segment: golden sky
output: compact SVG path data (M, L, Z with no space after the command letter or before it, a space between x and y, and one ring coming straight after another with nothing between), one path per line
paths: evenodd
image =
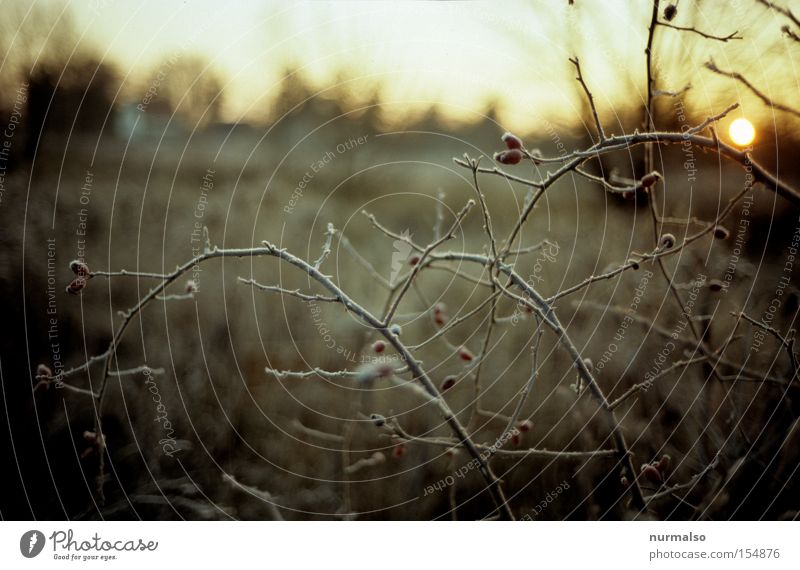
M649 2L628 0L578 0L573 8L564 0L481 2L270 2L207 0L75 0L68 3L83 41L94 46L131 78L141 76L170 53L202 54L226 79L224 118L233 120L259 113L278 89L285 69L294 64L321 89L345 73L354 96L368 98L377 83L388 109L401 115L436 104L442 114L453 119L476 120L491 101L505 123L519 125L520 131L541 126L545 120L560 122L576 115L582 102L567 58L578 54L603 114L611 121L618 110L641 101L643 91L645 24L649 17ZM751 0L690 2L682 0L674 24L698 27L717 35L739 30L747 39L726 43L704 41L690 34L660 28L658 50L666 89L677 89L692 81L692 101L702 109L717 110L738 99L755 113L757 106L741 87L713 76L700 66L712 55L720 67L735 69L760 81L777 100L796 91L798 74L791 56L800 50L780 36L781 21ZM64 2L36 1L60 10Z

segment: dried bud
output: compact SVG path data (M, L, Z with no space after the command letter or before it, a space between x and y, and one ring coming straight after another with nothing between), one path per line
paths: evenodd
M626 488L629 486L629 482L626 476L622 476L620 479L620 482L622 486Z
M514 430L514 431L511 436L511 442L514 447L518 447L521 445L522 437L521 433L518 430Z
M394 373L394 368L388 364L381 364L376 367L376 373L378 378L386 378L390 376Z
M634 259L630 259L629 258L628 263L631 267L634 270L638 270L640 267L639 261Z
M394 324L389 327L389 332L396 336L400 336L402 333L402 328L399 324Z
M458 351L458 357L467 362L469 362L473 360L474 359L474 355L472 354L470 350L465 347L461 347Z
M371 420L376 427L380 427L384 426L386 422L386 418L380 414L374 413L370 415Z
M386 459L386 457L382 452L378 451L377 451L372 454L371 458L375 464L381 464L385 463Z
M584 364L589 371L589 372L593 372L594 368L592 359L587 357L583 359Z
M664 19L668 22L672 21L675 17L677 13L677 8L674 4L670 4L665 7L663 15L664 15Z
M386 378L390 376L394 373L394 369L388 364L374 364L367 364L361 367L358 372L356 378L357 381L363 384L367 384L381 378Z
M521 139L515 135L509 132L507 132L502 135L501 139L506 145L509 150L514 149L520 149L523 147L523 143Z
M185 292L188 294L192 294L197 292L198 288L197 283L193 280L188 280L186 283L185 288Z
M419 263L420 259L420 256L416 255L412 255L409 259L408 261L410 266L415 266Z
M86 286L86 279L83 277L77 277L68 285L66 289L67 293L74 295L79 294L82 289Z
M80 260L74 260L70 262L69 266L72 272L77 275L83 277L87 277L90 272L89 268L87 264Z
M676 239L674 235L670 233L666 233L661 236L660 241L660 246L665 249L671 249L676 244Z
M523 433L527 433L531 430L533 426L533 422L531 420L527 419L518 422L516 426L517 430Z
M657 468L652 465L642 465L641 471L645 478L646 478L651 482L655 484L661 484L663 480L660 472Z
M447 323L448 319L445 313L445 305L442 303L436 303L433 308L434 321L437 326L442 327Z
M667 454L664 454L659 461L656 466L659 471L664 474L670 469L671 465L671 456Z
M510 149L505 151L499 152L494 154L494 160L502 164L509 165L515 165L521 162L524 157L524 155L522 151L518 149Z
M641 187L645 188L649 188L655 185L661 177L660 173L654 171L646 175L641 178L640 183Z
M386 348L386 344L383 340L378 340L373 343L372 348L374 352L379 354L384 352Z
M87 430L83 432L83 439L87 442L91 444L93 444L97 443L97 436L96 432Z
M445 452L445 454L449 457L455 457L459 455L460 453L459 449L455 447L449 447Z
M714 292L718 292L724 289L725 287L724 283L720 280L716 279L712 279L708 281L708 287L710 291Z
M392 454L395 458L400 458L404 456L406 452L406 447L405 443L399 443L393 447Z
M456 384L457 380L457 376L453 375L448 375L450 376L445 377L442 382L439 389L443 392L448 390Z
M727 239L730 234L729 230L723 226L715 226L713 232L715 239Z
M36 373L36 378L52 378L53 374L51 369L45 364L42 363L37 366Z

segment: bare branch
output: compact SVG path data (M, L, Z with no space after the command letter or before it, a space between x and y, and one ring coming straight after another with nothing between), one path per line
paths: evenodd
M576 78L582 87L587 97L592 113L594 120L599 142L605 141L606 136L601 123L594 100L593 96L590 90L584 80L581 70L579 59L576 57L569 60L576 67L577 76Z
M320 257L315 261L313 265L315 269L319 269L326 258L330 255L331 251L332 240L336 232L333 223L327 223L327 229L325 233L325 239Z
M232 475L224 473L221 480L231 486L250 495L260 499L265 503L271 515L272 520L279 521L284 520L272 495L267 492L252 486L246 485L240 482Z
M715 73L735 80L741 83L760 99L769 107L773 108L780 111L789 113L800 118L800 111L786 105L774 101L757 88L747 79L741 74L737 72L725 71L717 67L713 60L710 60L704 64L706 68Z
M726 36L719 36L706 33L693 27L684 27L661 21L657 21L657 26L658 25L675 30L694 33L707 39L724 42L728 42L730 40L736 40L743 39L743 37L738 35L738 30Z
M246 279L242 277L238 277L238 281L243 284L251 285L256 288L265 291L278 293L282 295L287 295L295 297L305 301L336 302L340 302L339 298L321 295L311 295L302 293L298 290L291 290L281 287L262 284L253 279Z

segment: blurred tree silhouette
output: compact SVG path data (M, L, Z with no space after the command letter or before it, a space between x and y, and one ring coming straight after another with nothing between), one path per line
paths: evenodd
M188 55L178 52L164 59L151 70L145 90L152 88L155 90L154 103L160 103L166 107L165 111L176 114L191 126L202 126L218 121L223 102L223 89L224 83L222 75L202 56Z

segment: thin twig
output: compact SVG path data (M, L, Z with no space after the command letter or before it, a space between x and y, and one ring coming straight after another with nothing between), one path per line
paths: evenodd
M657 21L657 26L658 25L675 30L689 32L697 34L707 39L724 42L724 43L730 40L736 40L743 39L743 37L738 35L738 30L726 36L719 36L706 33L693 27L684 27L661 21Z
M579 59L575 57L568 60L576 67L577 76L576 78L582 87L588 100L593 116L598 137L598 142L605 140L606 136L601 123L591 90L585 82L581 70Z
M265 285L258 282L254 279L246 279L242 277L238 277L238 281L243 284L251 285L260 290L278 293L282 295L286 295L295 297L305 301L339 302L338 298L316 294L312 295L301 293L298 289L290 290L279 286Z
M717 67L713 60L710 60L704 64L706 68L715 73L735 80L741 83L766 104L768 107L800 117L800 111L786 105L774 101L756 87L746 78L740 73L732 71L724 71Z

